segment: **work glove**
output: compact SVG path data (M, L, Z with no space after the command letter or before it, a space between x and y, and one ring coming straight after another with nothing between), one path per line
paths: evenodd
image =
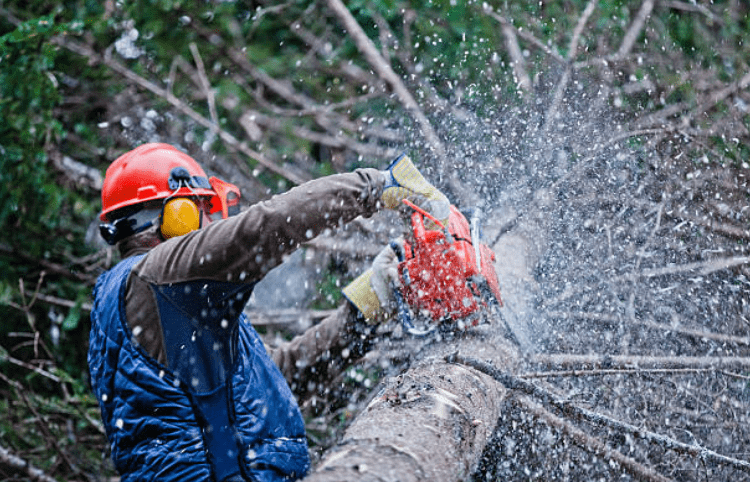
M426 211L447 227L450 211L450 203L445 195L425 179L407 155L403 154L392 162L384 172L387 179L381 198L383 205L390 209L400 209L404 199L408 199ZM439 228L427 219L426 225L428 229Z
M401 288L398 270L399 259L392 245L388 245L374 258L371 268L360 275L342 290L345 297L354 304L368 322L376 322L395 312L397 308L394 291ZM403 240L393 241L399 249L403 249Z

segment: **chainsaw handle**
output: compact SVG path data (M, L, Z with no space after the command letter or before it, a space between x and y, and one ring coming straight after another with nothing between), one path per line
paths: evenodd
M411 335L417 337L425 336L434 331L435 327L431 327L426 330L419 330L414 326L408 305L405 300L403 295L396 284L392 282L390 286L397 304L398 314L404 330ZM391 241L390 246L396 254L398 261L402 263L405 259L405 255L403 246L395 241ZM408 272L404 276L406 283L409 283Z

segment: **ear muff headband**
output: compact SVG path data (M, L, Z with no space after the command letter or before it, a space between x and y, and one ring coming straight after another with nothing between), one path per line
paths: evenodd
M166 239L183 235L200 228L202 215L201 211L195 202L188 198L179 197L170 199L164 203L160 219L160 228L162 236Z

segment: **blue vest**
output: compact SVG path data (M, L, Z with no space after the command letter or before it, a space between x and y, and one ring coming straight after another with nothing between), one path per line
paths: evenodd
M262 481L293 480L303 477L310 467L304 424L297 403L283 377L268 355L258 335L242 312L253 286L203 280L153 287L166 344L168 367L161 365L130 340L132 336L124 315L124 298L127 278L133 266L143 256L134 256L123 261L99 277L94 292L88 360L92 386L100 405L104 425L111 444L113 460L124 481Z

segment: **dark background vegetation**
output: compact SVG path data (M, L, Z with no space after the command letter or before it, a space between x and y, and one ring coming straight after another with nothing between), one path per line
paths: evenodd
M23 480L25 472L8 461L26 461L56 480L106 480L113 475L97 407L88 387L86 352L90 293L97 275L117 261L117 254L97 239L99 190L106 166L120 154L146 141L171 142L193 155L209 172L241 186L245 205L327 173L344 172L359 166L382 166L401 151L408 151L427 174L458 203L502 204L510 191L520 194L514 208L533 205L524 188L557 185L609 142L608 160L585 180L558 194L571 203L588 204L587 215L555 212L568 228L558 231L536 275L546 288L540 307L557 321L538 344L592 354L610 339L601 341L559 335L566 330L580 330L555 304L572 297L583 307L602 292L574 286L597 286L608 269L613 240L631 255L657 245L658 267L695 261L694 255L717 249L737 256L729 277L716 279L715 303L690 303L701 296L701 287L681 290L680 304L649 297L656 323L670 323L671 312L694 320L700 315L716 323L709 328L736 337L747 336L749 313L747 256L750 192L750 6L744 1L356 1L346 3L367 36L376 45L382 65L391 68L416 101L416 109L363 53L326 1L0 1L0 480ZM483 477L522 477L524 468L542 465L533 449L505 464L501 449L481 468ZM334 253L315 308L328 308L336 304L336 288L352 276L346 268L347 252ZM623 210L631 209L620 235L634 238L618 244L618 231L585 258L577 250L597 226L619 226ZM679 233L663 244L652 237L654 205ZM623 202L616 188L643 186L646 204ZM747 366L730 392L747 412ZM683 345L664 340L663 354L684 355ZM735 456L747 459L749 445L745 432L733 434L744 441ZM513 405L507 411L521 424L526 416ZM330 425L346 423L346 415L337 411ZM644 256L629 256L628 267L639 266ZM611 305L631 306L616 293ZM683 247L673 252L664 246L674 241ZM591 475L608 473L594 463ZM703 389L711 394L722 390L711 384ZM598 191L612 177L610 191Z

